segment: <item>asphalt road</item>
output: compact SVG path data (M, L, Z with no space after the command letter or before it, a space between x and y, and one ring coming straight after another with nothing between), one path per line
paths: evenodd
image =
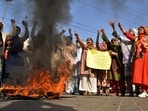
M148 111L148 98L130 97L121 97L103 96L92 96L74 95L70 95L64 94L58 99L40 99L36 100L28 99L9 99L0 99L0 111Z

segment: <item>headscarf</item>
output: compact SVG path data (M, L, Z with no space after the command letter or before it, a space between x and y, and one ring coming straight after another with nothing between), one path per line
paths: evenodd
M142 57L142 51L143 51L142 47L143 43L148 43L148 28L144 26L141 26L137 29L142 28L144 29L144 33L142 34L138 34L138 39L136 43L136 56L137 58Z
M137 37L138 35L138 30L134 28L131 28L131 30L133 30L135 36Z

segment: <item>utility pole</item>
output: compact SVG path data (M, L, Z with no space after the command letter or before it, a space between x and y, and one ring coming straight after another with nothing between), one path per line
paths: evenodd
M3 15L2 18L2 22L4 22L4 20L6 12L8 5L8 3L12 1L13 0L5 0L4 7Z

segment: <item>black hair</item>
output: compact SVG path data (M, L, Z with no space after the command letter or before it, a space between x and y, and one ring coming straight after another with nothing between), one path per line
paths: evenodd
M93 39L91 38L87 38L86 41L91 40L93 44Z
M18 26L15 27L20 30L18 31L21 32L21 28Z
M68 39L69 37L72 41L72 36L67 36Z
M113 38L112 37L111 42L115 41L119 41L115 38Z

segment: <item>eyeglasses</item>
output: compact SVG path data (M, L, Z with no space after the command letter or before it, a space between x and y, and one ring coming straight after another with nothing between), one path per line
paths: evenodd
M111 42L118 41L116 39L112 39Z

